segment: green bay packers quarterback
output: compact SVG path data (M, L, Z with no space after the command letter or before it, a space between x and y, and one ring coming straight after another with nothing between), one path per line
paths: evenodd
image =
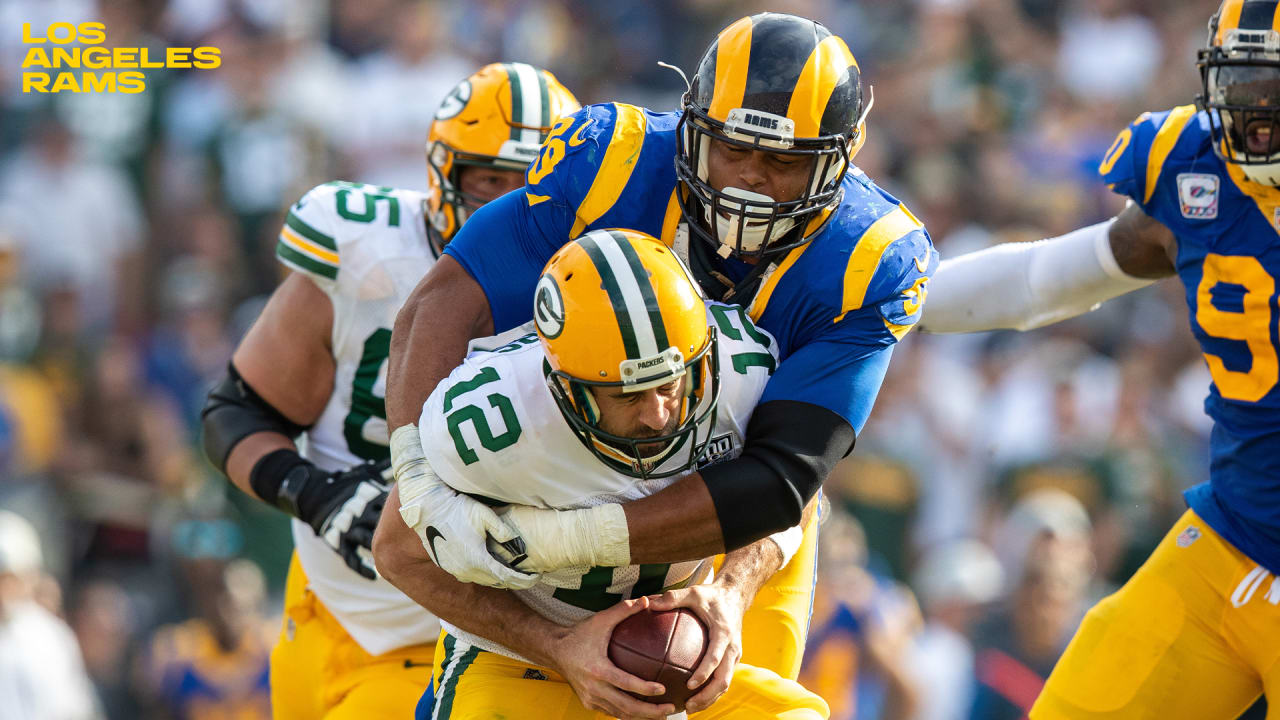
M689 472L739 455L752 413L777 362L777 341L756 327L740 307L704 302L685 267L668 247L639 231L602 229L591 232L560 249L549 262L533 294L535 331L495 351L473 353L438 386L423 406L419 427L426 459L449 486L492 504L510 504L512 514L540 508L578 508L620 503L656 493ZM671 563L584 568L548 573L528 589L508 591L459 583L448 576L426 583L419 576L424 567L439 573L423 547L438 541L431 533L420 537L399 520L381 523L375 547L379 568L408 593L439 613L445 630L437 650L435 693L419 709L418 717L465 719L532 717L569 720L610 717L663 717L675 708L639 701L594 674L621 674L643 693L651 684L625 674L606 660L605 648L614 623L651 603L661 609L689 605L710 624L732 628L735 650L718 667L715 682L690 709L702 709L729 687L699 718L826 718L826 703L794 682L767 670L738 663L742 615L763 582L794 553L803 533L796 527L727 555L718 577L710 582L711 558ZM509 610L496 612L483 597L506 596ZM420 504L401 505L401 515L422 511ZM672 591L657 601L646 596Z
M385 368L392 322L400 305L474 209L514 187L556 119L579 108L576 99L549 72L521 63L489 64L456 86L443 102L430 129L426 147L429 193L335 181L312 189L290 208L277 243L277 258L291 270L233 356L226 378L211 392L203 414L206 454L239 488L292 515L296 551L286 590L284 627L272 657L272 699L275 718L327 718L408 717L428 682L439 621L374 573L368 547L387 492L383 474L390 462L384 404Z

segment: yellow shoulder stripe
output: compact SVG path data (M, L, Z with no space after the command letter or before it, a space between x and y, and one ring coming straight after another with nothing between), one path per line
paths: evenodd
M681 208L678 195L679 189L679 185L673 190L668 202L661 231L660 240L669 247L674 246L675 234L682 216Z
M339 265L339 255L299 235L286 225L281 228L280 239L296 251L328 263L335 266Z
M551 195L540 195L526 191L526 196L528 204L531 207L546 201L550 199Z
M884 323L889 332L894 336L896 340L901 340L905 334L911 330L915 325L914 323L903 325L892 323L885 319Z
M924 226L903 206L899 206L871 224L859 239L850 255L844 277L842 311L832 322L840 322L848 312L860 308L864 302L867 290L885 250L895 241Z
M750 306L748 313L753 321L758 321L765 310L770 298L781 278L798 260L812 243L806 243L791 250L780 265L771 273L757 293Z
M636 106L620 103L613 103L617 114L614 124L612 135L591 187L577 209L576 218L568 239L576 238L584 228L599 219L617 202L633 171L644 141L646 124L643 111Z
M1178 106L1170 112L1154 138L1148 156L1146 179L1144 194L1144 203L1150 200L1163 165L1181 134L1183 129L1195 114L1196 110L1194 105Z

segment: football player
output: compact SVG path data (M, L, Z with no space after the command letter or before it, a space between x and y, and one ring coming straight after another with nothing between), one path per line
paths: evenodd
M700 465L739 454L750 416L776 364L777 343L736 306L704 303L686 269L662 242L633 230L594 230L557 251L536 285L535 331L495 351L475 353L438 385L422 408L419 431L426 459L450 487L493 504L570 508L598 506L651 495ZM379 527L375 548L379 568L406 592L440 614L445 630L438 648L431 719L526 717L569 720L608 717L666 717L674 707L638 701L611 683L648 695L662 688L623 672L605 654L613 624L651 604L646 596L672 590L656 608L691 605L708 623L727 627L737 643L742 614L760 586L800 544L799 527L728 554L716 579L707 585L712 560L586 568L545 574L533 587L515 592L462 583L435 567L424 548L441 540L428 529L419 536L389 515ZM736 664L736 649L717 670L715 687L702 690L689 709L702 709L729 687L701 718L827 718L826 703L794 682L766 670ZM408 504L401 512L410 519L421 507Z
M430 129L426 147L429 193L335 181L312 189L290 209L277 243L277 258L293 271L281 284L234 354L227 377L212 391L202 415L207 455L239 488L292 515L296 550L286 589L284 627L272 657L272 693L275 718L353 718L409 715L428 683L439 622L374 573L368 548L387 492L383 471L390 465L383 392L390 328L397 309L474 209L521 183L522 174L556 119L579 108L576 98L547 71L520 63L488 65L456 86L443 102Z
M679 112L654 112L622 103L592 105L557 123L526 177L526 186L477 211L397 317L389 372L388 413L397 478L417 477L414 495L401 490L401 501L424 507L414 529L434 529L445 537L428 550L439 564L460 579L501 586L507 569L486 551L486 535L501 543L522 537L528 554L517 567L533 572L578 566L620 566L688 560L738 548L797 523L834 463L850 452L879 388L894 344L916 323L936 254L919 220L851 163L865 137L865 118L872 102L864 96L857 64L843 41L818 23L789 14L764 13L740 19L721 32L703 56ZM492 511L434 479L418 445L417 417L423 401L462 358L469 338L501 332L531 319L529 300L542 267L558 248L583 232L606 227L634 227L658 238L682 256L709 298L743 306L751 319L777 337L780 363L748 428L741 456L701 470L654 495L636 501L568 511L522 509L500 520ZM803 649L813 579L816 527L810 527L802 552L761 591L745 629L747 660L795 678ZM697 677L705 680L725 639L713 632L713 648Z
M1033 718L1234 718L1265 692L1274 708L1280 704L1280 418L1276 278L1280 276L1280 19L1274 0L1226 0L1211 20L1208 46L1198 55L1203 91L1198 104L1142 115L1120 133L1099 167L1105 183L1131 201L1116 219L1038 243L1000 246L944 262L936 278L926 329L946 332L1011 327L1026 329L1087 311L1106 299L1176 273L1184 286L1193 329L1213 378L1205 408L1213 421L1209 480L1184 494L1190 507L1145 563L1118 592L1100 602L1087 615L1029 715Z

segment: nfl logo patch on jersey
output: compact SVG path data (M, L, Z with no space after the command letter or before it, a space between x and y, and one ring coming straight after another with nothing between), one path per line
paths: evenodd
M1219 177L1213 174L1183 173L1177 176L1177 181L1181 214L1188 219L1212 219L1217 217L1219 204Z
M705 467L730 458L734 449L732 436L728 434L724 434L714 438L709 442L707 450L701 461L697 465L698 468Z
M1189 526L1180 533L1176 539L1176 544L1180 547L1184 548L1188 547L1196 541L1200 536L1200 531L1194 526Z

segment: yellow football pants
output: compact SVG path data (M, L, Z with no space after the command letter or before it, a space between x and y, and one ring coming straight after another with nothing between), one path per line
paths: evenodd
M814 593L818 534L818 514L814 513L805 529L803 542L789 563L781 569L760 589L743 619L743 655L740 662L769 670L790 680L797 680L803 658Z
M604 720L607 716L584 708L563 676L547 668L530 665L470 645L444 632L436 648L435 702L431 720L492 720L496 718L552 720ZM824 701L795 682L780 677L768 670L740 664L736 668L728 690L712 707L691 717L701 720L731 719L736 720L824 720L830 716Z
M1193 511L1187 511L1134 576L1119 590L1089 611L1029 715L1034 720L1064 718L1193 720L1236 717L1265 691L1271 702L1267 720L1280 720L1280 580L1257 565L1214 532Z
M429 686L435 646L429 643L399 649L377 656L370 655L354 641L308 588L305 574L295 552L288 572L282 632L270 658L270 681L273 718L279 720L364 720L370 718L412 718L416 704Z

